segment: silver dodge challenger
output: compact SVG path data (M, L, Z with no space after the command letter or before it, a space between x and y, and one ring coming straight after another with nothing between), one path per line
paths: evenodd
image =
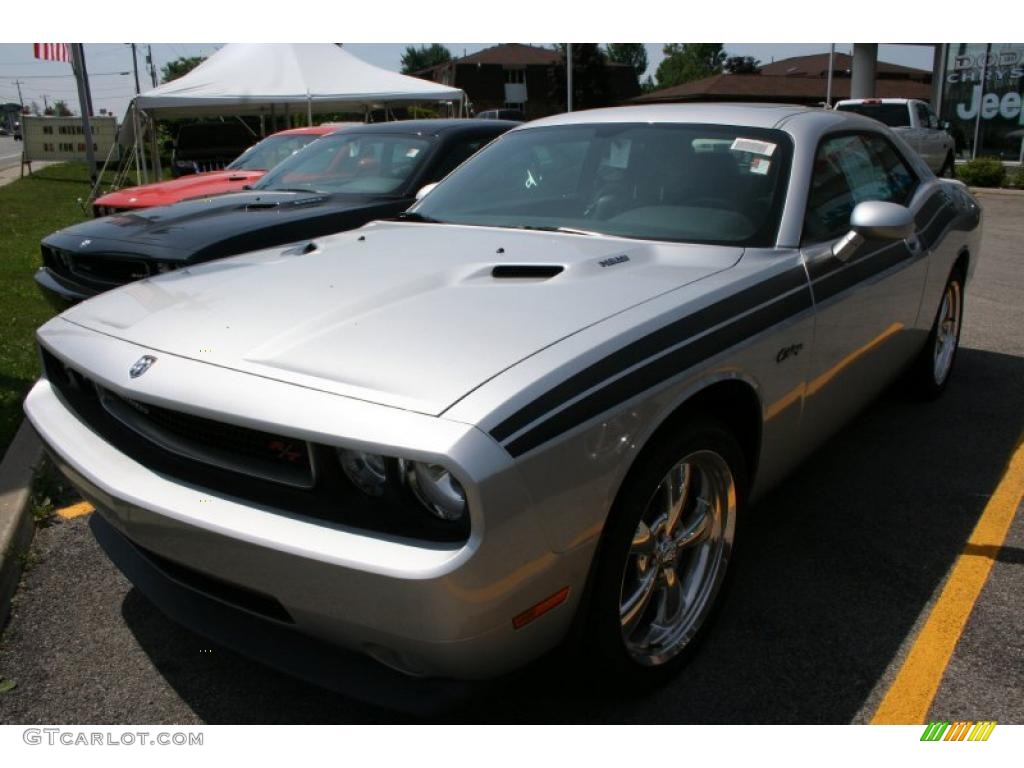
M313 639L347 657L369 658L410 676L470 680L506 674L565 642L622 682L659 681L691 657L725 593L739 531L752 503L898 376L925 399L940 395L954 366L967 286L980 257L981 209L962 183L937 178L914 152L885 126L859 115L777 105L672 105L587 111L542 119L511 131L468 160L397 219L287 247L263 250L133 283L70 309L38 330L44 374L26 399L25 410L60 468L98 509L91 526L106 551L144 594L178 621L286 669L288 640Z

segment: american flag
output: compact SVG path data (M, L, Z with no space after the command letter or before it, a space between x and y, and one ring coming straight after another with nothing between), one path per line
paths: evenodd
M38 59L67 62L71 63L70 45L65 43L34 43L34 57Z

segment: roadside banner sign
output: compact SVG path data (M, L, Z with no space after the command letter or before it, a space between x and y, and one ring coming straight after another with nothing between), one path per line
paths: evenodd
M86 161L87 157L81 117L26 116L21 119L24 145L24 162L77 160ZM117 122L115 116L95 116L90 118L94 152L97 157L106 157L116 143L117 133Z

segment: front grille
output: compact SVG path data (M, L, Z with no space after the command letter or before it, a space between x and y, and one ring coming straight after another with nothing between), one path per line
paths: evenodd
M59 274L102 287L114 287L150 276L149 264L144 260L128 256L104 254L76 254L65 250L43 246L42 251L43 262L49 269Z
M310 445L300 440L204 418L123 397L97 386L101 403L107 412L130 429L170 452L228 470L301 488L311 488L314 481Z
M310 443L288 436L246 428L133 399L109 391L41 347L41 354L46 378L78 419L114 448L154 472L209 492L245 500L267 510L339 524L386 535L447 544L464 542L469 534L468 517L463 525L450 525L424 512L408 494L370 497L355 489L340 470L335 447Z

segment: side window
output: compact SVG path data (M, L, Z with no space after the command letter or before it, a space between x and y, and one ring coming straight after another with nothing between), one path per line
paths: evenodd
M844 136L826 139L820 146L815 158L808 197L803 236L805 242L820 242L840 237L848 231L850 215L855 204L850 183L841 158L851 145L855 144L856 137Z
M917 179L885 138L868 134L854 134L826 138L819 147L812 174L804 226L804 241L813 243L838 238L848 232L850 216L854 207L860 202L878 200L906 204L917 185Z
M935 114L930 107L925 107L927 113L928 119L927 123L929 128L935 129L939 129L939 122Z
M909 202L918 185L917 177L891 143L881 136L876 135L866 137L866 141L875 159L876 164L880 166L886 176L887 196L883 198L877 198L904 205Z
M438 181L446 176L485 144L488 140L482 136L459 141L451 146L436 168L430 175L429 182Z

